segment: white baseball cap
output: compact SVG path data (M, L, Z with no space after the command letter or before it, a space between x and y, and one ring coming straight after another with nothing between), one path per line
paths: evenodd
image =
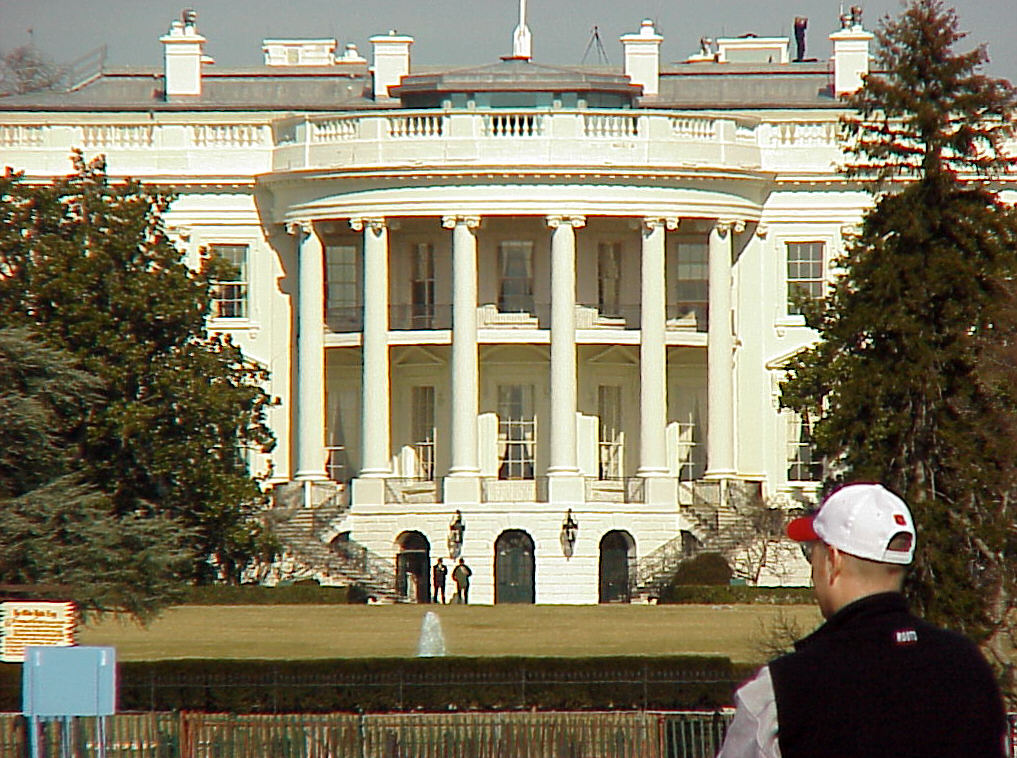
M913 561L916 537L912 515L904 501L879 484L851 484L838 489L827 497L816 514L791 520L787 528L788 537L799 542L821 541L853 556L878 562L905 565ZM891 541L899 534L909 535L905 549L890 546Z

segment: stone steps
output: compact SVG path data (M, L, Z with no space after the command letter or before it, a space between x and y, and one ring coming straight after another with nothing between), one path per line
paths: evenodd
M343 541L343 552L331 549L323 540L323 533L333 532L345 513L346 508L325 505L314 508L275 509L269 517L269 529L284 547L284 561L292 565L288 573L305 575L330 584L357 585L378 603L404 602L404 598L396 592L394 572L387 570L386 562L351 540Z

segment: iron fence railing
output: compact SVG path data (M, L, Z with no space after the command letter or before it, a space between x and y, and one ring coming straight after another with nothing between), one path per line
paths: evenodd
M478 306L479 324L486 328L514 328L525 326L549 330L551 318L551 303L516 298L496 305ZM445 303L389 304L387 311L389 330L446 330L452 328L452 305ZM640 327L641 304L606 304L594 302L576 302L575 326L579 329L613 328L637 331ZM666 305L667 328L690 331L705 332L708 326L706 305L701 303L687 304L671 302ZM325 311L325 324L332 333L360 332L363 328L363 310L361 306L332 306Z
M571 758L575 756L596 756L600 758L707 758L717 754L734 713L731 708L714 711L407 713L391 714L240 714L188 712L122 713L105 719L101 732L96 717L75 718L66 723L55 720L43 722L39 735L39 755L73 758L331 758ZM0 758L23 758L28 755L26 720L20 714L0 713ZM1017 714L1010 713L1007 756L1017 758Z
M123 713L104 719L104 740L99 740L98 718L43 722L39 735L40 755L74 758L349 758L566 758L591 755L600 758L708 758L719 749L731 717L730 709L714 712L523 712L372 714L334 713L327 714ZM18 714L0 714L0 758L21 758L26 755L27 722Z

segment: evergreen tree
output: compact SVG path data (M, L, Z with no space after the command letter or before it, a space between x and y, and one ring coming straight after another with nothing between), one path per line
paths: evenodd
M1003 285L1017 275L1017 212L999 200L985 180L1015 164L1000 148L1013 131L1014 90L1005 82L984 77L977 70L987 60L984 48L958 54L953 47L962 38L955 13L938 0L911 0L900 17L882 21L876 71L848 101L857 114L844 120L853 156L847 173L868 183L877 201L837 266L840 271L827 300L807 309L807 322L816 329L821 341L790 362L781 403L814 420L815 447L828 460L828 487L839 481L882 481L903 496L913 508L919 531L918 552L906 591L924 615L974 636L1012 683L1013 665L1005 651L1017 596L1015 517L1017 421L1014 390L987 367L998 364L1000 337L1017 332L1017 308L1008 308Z
M0 183L0 268L0 324L33 326L55 346L75 356L81 368L101 378L103 398L91 407L82 443L82 468L88 480L109 495L115 516L143 513L177 520L195 535L191 579L236 581L250 560L270 553L274 544L261 528L259 513L265 499L246 466L247 451L269 451L275 442L264 418L271 401L261 388L268 372L249 361L228 338L204 333L214 282L229 275L220 259L207 259L201 271L192 271L164 232L162 219L173 197L149 191L136 182L110 183L102 158L86 163L80 154L74 154L74 174L48 185L29 186L9 170Z
M0 328L0 583L59 586L55 596L75 600L84 611L125 611L145 620L181 594L180 573L189 569L188 535L180 525L166 519L143 518L136 513L114 516L109 497L95 486L87 483L81 471L81 439L87 413L100 396L101 382L95 377L75 368L73 356L45 345L38 335L25 328Z

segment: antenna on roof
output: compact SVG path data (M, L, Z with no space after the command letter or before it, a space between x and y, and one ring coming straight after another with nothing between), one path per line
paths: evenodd
M529 60L532 56L532 47L530 31L526 24L526 0L519 0L519 23L513 34L513 50L511 58Z
M587 45L582 58L581 63L585 63L587 57L590 52L591 48L595 48L597 57L598 64L609 65L610 63L608 56L602 42L599 32L599 28L595 25L592 29L591 37Z

